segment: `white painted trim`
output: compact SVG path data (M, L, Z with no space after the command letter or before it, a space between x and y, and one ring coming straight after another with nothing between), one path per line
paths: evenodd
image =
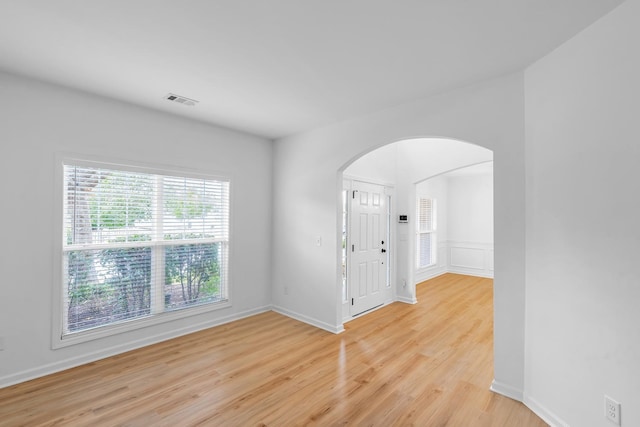
M384 303L369 310L367 310L361 313L351 316L350 314L346 317L343 318L343 324L356 319L373 312L381 309L396 301L392 299L393 300L388 300L384 302Z
M523 391L509 385L499 382L494 379L491 385L490 390L494 392L502 395L509 398L522 402L523 400Z
M328 323L310 317L278 306L272 306L272 311L313 326L327 331L336 334L342 333L345 330L343 324L335 325L331 325Z
M450 268L445 272L449 273L465 275L477 277L492 278L494 278L494 274L491 272L484 272L480 270L473 269L473 270L470 269L468 270L464 268L460 268L452 267L454 268Z
M410 304L416 304L417 302L417 298L415 297L397 296L396 301L399 302Z
M486 242L468 241L446 240L447 244L452 247L473 248L482 249L493 250L494 244Z
M169 311L144 317L118 323L103 326L92 330L84 331L62 337L54 335L52 343L52 349L58 349L90 341L137 330L147 327L169 322L224 309L228 309L232 306L229 300L219 301L221 302L203 304L174 311Z
M416 270L414 274L414 280L416 285L419 283L435 278L450 272L445 266L437 266L432 268L422 269Z
M271 310L270 305L261 307L233 314L220 318L201 322L165 333L160 333L137 340L114 346L80 356L74 357L44 365L12 374L0 377L0 388L6 387L40 377L89 363L129 351L203 330L266 312Z
M570 425L564 421L537 401L529 396L523 393L523 391L509 385L499 382L494 379L491 385L490 390L496 393L523 403L533 412L549 425L553 427L570 427Z
M389 182L381 180L373 179L366 177L360 177L356 175L349 175L343 174L343 179L351 181L355 181L372 184L379 185L387 187L394 188L396 184L392 182ZM350 189L351 187L347 188Z
M143 328L231 307L232 303L232 282L231 273L233 258L233 226L235 222L233 218L235 198L232 191L232 176L211 174L194 169L165 166L106 157L67 152L56 152L54 170L54 198L53 227L55 238L53 244L53 277L51 339L51 349L54 350ZM149 173L164 176L183 176L191 178L218 180L228 183L228 226L226 244L226 266L220 281L226 281L226 298L220 302L208 303L150 315L118 323L101 326L96 328L64 335L63 271L63 254L68 248L63 247L64 235L63 213L64 209L64 193L63 182L65 165L74 165L90 167L107 168L133 172ZM122 247L122 245L87 245L69 248L72 250L82 249ZM150 241L145 244L133 244L133 246L156 247L164 246L163 242ZM203 239L203 243L213 242L218 239ZM194 240L188 240L183 243L192 243ZM3 382L0 377L0 387ZM162 283L156 283L159 287Z
M450 251L449 257L450 260L454 258L452 252L452 250L456 249L470 251L476 251L481 253L483 257L483 265L484 263L484 250L479 248L469 247L465 247L458 245L448 247ZM458 267L470 269L475 270L484 270L484 266L480 267L472 266L474 265L454 264L451 260L450 267Z
M493 261L493 243L458 241L445 240L447 241L438 241L438 261L436 265L424 268L414 269L414 280L415 284L431 279L446 273L450 273L468 275L477 277L494 278ZM451 251L453 249L477 250L483 252L483 266L467 266L455 264L451 262L452 258ZM441 255L443 252L445 256Z
M194 178L210 179L231 182L233 177L228 172L220 173L210 173L199 169L172 165L129 160L125 158L66 151L58 151L54 153L56 162L69 163L76 165L87 167L109 167L124 171L157 174L165 176L171 176L176 174L180 176L186 176Z
M551 411L549 410L533 398L525 394L523 402L528 408L542 419L546 423L553 427L569 427L571 426Z

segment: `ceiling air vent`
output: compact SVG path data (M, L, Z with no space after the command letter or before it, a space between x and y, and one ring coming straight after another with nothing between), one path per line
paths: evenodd
M188 98L178 95L170 93L169 94L165 96L165 99L185 105L191 106L195 106L199 101Z

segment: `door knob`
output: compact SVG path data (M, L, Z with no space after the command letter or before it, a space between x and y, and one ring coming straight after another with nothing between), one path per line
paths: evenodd
M383 253L386 253L386 250L385 249L381 249L382 254Z

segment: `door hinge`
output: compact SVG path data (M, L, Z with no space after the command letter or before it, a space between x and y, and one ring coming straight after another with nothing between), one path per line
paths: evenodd
M352 252L356 251L355 250L355 246L356 245L352 244Z
M358 190L353 190L352 195L352 199L355 199L355 195Z
M352 305L354 305L354 298L352 298Z

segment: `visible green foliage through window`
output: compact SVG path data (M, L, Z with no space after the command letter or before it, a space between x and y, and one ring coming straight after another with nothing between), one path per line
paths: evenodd
M223 302L228 298L226 278L228 251L229 183L225 181L135 172L107 168L64 165L64 178L63 303L63 335L129 320L161 314L166 311L179 310L199 305Z

